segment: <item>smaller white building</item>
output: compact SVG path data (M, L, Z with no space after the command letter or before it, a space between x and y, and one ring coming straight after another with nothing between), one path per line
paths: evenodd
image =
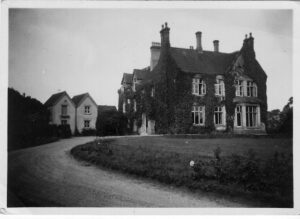
M44 105L47 107L50 113L50 119L49 123L51 124L62 125L69 124L73 135L75 132L75 105L70 97L65 90L62 92L54 94L46 101Z
M86 93L78 95L77 95L72 98L76 108L75 113L75 121L76 127L79 133L81 133L84 129L88 130L89 129L96 129L96 124L98 112L98 107L96 103L93 99L89 94L90 93Z
M98 113L98 107L96 103L91 96L87 93L82 94L74 96L71 100L70 96L64 91L59 93L53 94L45 103L45 105L48 109L50 113L50 124L62 125L69 124L71 129L72 134L76 134L75 133L76 128L80 134L85 128L87 130L92 129L96 129L96 124Z

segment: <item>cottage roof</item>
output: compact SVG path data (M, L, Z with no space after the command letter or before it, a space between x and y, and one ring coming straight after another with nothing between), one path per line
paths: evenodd
M117 110L116 106L104 105L98 105L98 113L101 113L107 111L117 111Z
M96 106L98 105L96 103L91 96L90 97L89 93L84 93L79 95L73 96L72 100L76 107L80 106L80 105L84 100L85 98L89 97Z
M223 74L232 63L235 58L239 52L227 53L216 52L210 51L203 51L200 53L199 51L192 49L177 48L171 47L170 50L171 55L180 69L185 72L189 73L193 73L216 74Z
M126 83L128 84L131 84L132 82L132 80L133 74L127 73L123 73L123 77L121 83L122 85L124 81Z
M44 104L45 106L49 107L53 106L62 98L66 95L69 99L71 99L67 93L66 91L62 91L64 92L60 92L52 95Z

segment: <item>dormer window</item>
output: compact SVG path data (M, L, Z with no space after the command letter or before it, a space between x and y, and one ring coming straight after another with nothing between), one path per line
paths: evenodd
M224 80L222 76L217 76L216 80L215 89L215 95L218 96L225 96L225 87Z
M192 94L196 95L200 95L201 96L206 94L206 85L203 79L201 78L193 78L192 85Z
M250 97L257 97L257 87L255 83L251 81L247 81L247 96Z

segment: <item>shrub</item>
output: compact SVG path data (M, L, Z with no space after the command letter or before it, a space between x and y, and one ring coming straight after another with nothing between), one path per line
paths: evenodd
M64 124L66 125L59 125L58 128L59 137L64 138L70 138L72 136L71 129L69 124Z
M96 129L83 129L81 133L82 136L95 136L96 134Z

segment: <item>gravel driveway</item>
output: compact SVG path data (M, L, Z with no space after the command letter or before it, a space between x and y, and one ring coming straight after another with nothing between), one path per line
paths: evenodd
M8 207L18 206L57 207L61 206L72 207L248 207L241 204L223 199L219 199L205 194L194 194L191 192L142 179L138 179L134 177L95 167L76 160L71 156L69 152L72 147L94 140L94 137L76 137L36 147L10 152L9 153L8 177L9 189L8 194L9 198Z

